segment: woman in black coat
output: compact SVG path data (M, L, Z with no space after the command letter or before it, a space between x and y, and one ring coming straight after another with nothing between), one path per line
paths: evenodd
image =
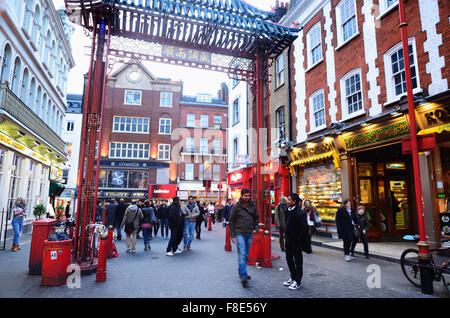
M168 223L171 233L170 239L166 251L166 255L171 256L175 253L179 253L182 251L178 249L178 246L181 241L180 236L182 239L183 233L183 226L184 228L183 216L181 210L181 206L180 202L179 197L174 197L172 204L169 206L168 219Z
M338 235L339 239L343 239L345 257L344 258L345 261L349 261L354 258L350 255L350 248L353 241L357 239L354 235L355 224L359 228L360 224L359 220L355 211L351 206L351 202L347 198L344 202L343 207L339 208L336 214L336 223Z

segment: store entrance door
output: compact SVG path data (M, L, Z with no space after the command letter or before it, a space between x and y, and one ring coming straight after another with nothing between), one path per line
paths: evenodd
M408 186L406 178L390 177L386 182L386 190L387 215L383 223L387 226L387 233L394 235L403 235L408 233L410 215L408 205Z

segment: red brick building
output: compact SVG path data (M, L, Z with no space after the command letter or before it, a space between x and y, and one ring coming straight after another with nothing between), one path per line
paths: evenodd
M180 154L177 167L179 180L178 184L180 192L183 196L194 195L200 200L206 200L209 202L214 202L225 201L227 196L226 186L227 174L227 152L226 147L227 143L228 111L228 94L226 85L223 84L218 98L214 98L209 94L197 94L197 96L182 96L180 103L180 127L179 132L174 137L179 139L178 147L176 152ZM211 184L209 191L205 189L205 180L209 180ZM220 185L223 185L221 195L219 195Z
M305 198L310 198L325 222L332 224L337 209L348 197L354 206L363 205L367 207L371 218L370 239L375 240L398 240L405 234L418 233L411 155L402 155L402 139L410 134L409 127L402 43L399 26L398 0L346 0L312 1L291 1L291 6L280 23L286 25L296 24L301 30L298 38L290 48L289 70L292 89L289 93L293 106L291 111L293 130L289 152L294 189ZM430 242L439 246L440 238L450 238L450 224L441 220L448 220L448 204L450 196L449 180L450 144L449 87L450 27L449 22L450 4L449 0L419 0L405 2L409 51L419 134L436 133L436 149L420 155L421 170L424 198L425 221Z
M172 160L172 132L180 123L180 110L179 105L182 92L182 82L156 78L140 63L131 63L123 66L108 78L105 96L104 114L102 128L102 140L99 148L100 156L99 198L137 198L148 197L148 185L163 185L164 191L160 189L149 196L153 198L172 197L176 195L177 185L177 166Z

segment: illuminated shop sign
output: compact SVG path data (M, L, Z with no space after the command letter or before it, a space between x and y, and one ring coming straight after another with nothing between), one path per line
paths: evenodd
M32 150L24 146L18 142L7 136L1 133L0 134L0 144L10 147L18 151L23 154L33 158L34 159L38 161L47 165L51 164L50 163L50 159L46 158Z
M178 186L176 185L155 185L151 184L149 185L148 196L151 198L172 198L176 196L177 194Z

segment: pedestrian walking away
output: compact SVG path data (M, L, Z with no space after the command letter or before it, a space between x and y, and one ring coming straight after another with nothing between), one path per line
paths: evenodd
M161 237L164 239L168 239L169 238L169 234L168 215L169 209L167 205L167 201L165 199L158 208L158 213L160 220L161 233Z
M226 222L228 222L231 214L231 210L233 206L232 201L233 200L229 199L228 198L227 203L224 208L224 214L223 216Z
M150 242L150 233L155 224L156 224L157 220L155 216L155 209L152 202L148 200L147 199L144 203L144 208L142 209L143 217L141 227L143 231L144 245L144 251L150 250L151 249Z
M196 219L196 228L195 226L196 232L196 238L200 240L201 239L200 234L201 236L201 226L206 213L200 201L197 201L197 206L200 212Z
M116 201L115 199L111 199L108 204L106 208L106 221L105 226L107 227L111 225L114 226L115 224L116 212L117 206Z
M233 244L237 244L238 256L238 271L242 286L245 288L248 286L248 280L250 277L247 273L247 267L246 265L254 233L258 230L258 212L256 203L251 200L250 190L244 187L241 191L241 196L238 202L232 207L229 223L230 238Z
M127 253L135 253L136 239L137 233L140 228L140 222L143 218L142 210L137 206L136 201L132 201L132 203L126 210L121 224L121 228L125 226ZM131 244L130 242L131 239Z
M360 238L362 242L364 247L364 254L367 259L369 258L369 249L368 245L367 232L369 231L370 225L370 217L366 210L365 206L361 205L357 207L357 216L360 224L358 228L359 234L360 235L353 240L350 252L352 257L354 257L354 250Z
M15 252L16 251L21 250L20 245L20 237L23 227L24 219L26 216L26 208L25 201L24 199L19 197L16 201L13 208L12 213L13 211L13 218L11 223L14 231L13 244L11 250Z
M286 240L286 259L290 273L290 279L282 284L288 286L290 290L294 290L300 288L303 274L303 250L307 249L308 245L308 234L309 230L306 213L301 208L301 200L296 192L289 195L287 202L288 206L286 214L285 232Z
M188 202L182 207L182 213L184 217L184 250L191 250L191 245L194 235L195 230L196 220L200 213L199 209L197 205L194 201L194 197L189 195Z
M339 208L336 214L336 225L338 234L338 238L343 240L344 250L344 260L347 261L354 259L354 257L350 255L350 251L352 243L356 238L355 235L355 231L357 232L360 225L359 220L354 210L351 206L351 203L349 199L346 199L343 206Z
M211 220L214 225L215 223L215 204L212 202L211 201L208 207L208 212L210 218L211 216Z
M155 238L157 237L160 226L160 218L157 207L154 203L153 206L154 212L156 219L156 221L154 225L153 226L153 234Z
M168 214L168 223L171 233L169 242L166 251L166 255L171 256L175 254L182 253L178 246L181 240L180 239L180 232L183 233L183 219L179 197L174 197L172 203L169 207Z
M317 209L312 205L310 200L309 199L305 199L303 203L303 209L307 216L307 220L309 229L308 234L308 244L311 245L311 241L312 235L316 232L316 228L321 227L321 223L322 221L320 217L317 212Z
M115 226L116 226L117 238L120 241L122 239L121 226L122 221L124 217L125 212L128 206L127 203L126 205L123 198L119 199L119 203L117 207L116 207Z
M284 236L285 230L285 224L286 212L288 208L287 203L287 199L288 198L284 197L280 200L282 201L277 205L275 214L276 228L278 229L279 233L279 241L280 247L283 252L285 251L285 240Z
M96 222L103 222L103 207L101 205L100 201L97 201L96 214Z

